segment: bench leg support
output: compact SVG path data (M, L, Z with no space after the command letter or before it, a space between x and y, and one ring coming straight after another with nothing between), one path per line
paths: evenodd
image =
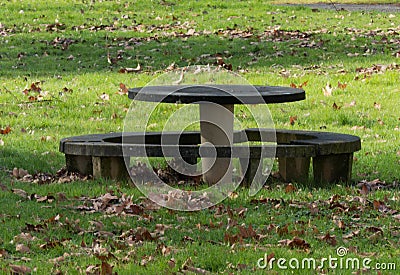
M310 162L310 158L308 157L281 157L278 159L279 165L279 172L283 179L286 181L304 182L308 180L309 174Z
M129 174L126 168L124 158L122 157L92 157L93 165L93 178L106 178L120 180L129 180L130 178Z
M353 153L348 153L344 154L338 154L314 157L313 160L314 181L317 183L327 183L348 182L351 178L352 167L353 157Z
M253 180L259 183L264 180L263 177L262 172L262 168L261 166L259 170L260 161L262 161L262 159L256 158L249 158L251 159L244 158L240 158L240 165L241 171L243 178L241 184L241 186L248 187L252 184Z
M77 172L83 175L92 175L93 171L93 167L92 158L91 156L73 155L67 154L65 156L66 161L66 165L67 171L73 172Z

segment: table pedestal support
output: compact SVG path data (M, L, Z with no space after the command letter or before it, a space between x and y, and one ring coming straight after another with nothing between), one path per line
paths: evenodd
M201 144L212 143L209 145L233 145L233 138L234 106L233 104L229 105L221 105L213 103L200 103L200 122ZM202 162L203 180L209 184L214 184L218 182L232 182L232 167L231 158L202 158Z

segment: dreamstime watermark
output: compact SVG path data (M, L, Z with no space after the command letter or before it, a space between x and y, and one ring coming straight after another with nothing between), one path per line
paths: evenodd
M396 270L396 263L392 262L388 263L380 263L378 262L374 263L372 259L368 257L363 258L351 257L346 257L348 249L344 247L337 247L335 256L329 255L320 259L318 259L311 257L306 257L301 259L293 258L277 258L269 256L265 253L264 257L258 259L257 263L257 267L261 269L272 269L275 267L281 270L285 270L289 269L294 270L322 270L326 269L355 270L363 269L364 270Z
M173 210L194 211L210 207L224 200L240 185L250 164L250 149L251 141L243 129L254 128L268 130L259 134L268 146L259 146L262 161L258 163L253 181L246 183L250 186L249 193L252 197L260 190L271 172L276 152L276 135L273 119L261 93L243 77L219 67L203 66L191 66L173 70L159 76L140 89L134 89L134 99L125 117L122 141L124 158L128 171L132 166L132 157L139 155L146 155L140 159L141 165L150 168L143 176L136 174L131 176L132 181L145 196L159 205ZM193 177L202 176L209 186L201 190L181 190L164 182L158 173L151 168L154 164L154 155L158 156L161 149L162 156L171 169L184 176ZM198 146L199 158L181 154L181 144ZM218 157L216 145L229 147L230 151L228 156ZM238 147L236 143L241 144L236 158L231 156ZM142 136L142 141L136 141Z

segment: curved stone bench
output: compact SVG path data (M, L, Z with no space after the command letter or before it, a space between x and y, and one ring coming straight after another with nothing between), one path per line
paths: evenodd
M218 157L231 157L241 159L241 163L249 164L243 167L246 182L251 184L261 159L266 158L277 157L279 162L279 171L284 180L301 182L309 179L310 162L312 158L314 181L318 183L346 182L351 179L353 153L361 149L360 138L356 136L325 132L282 130L255 129L248 129L234 133L234 144L246 141L257 142L270 142L276 139L277 146L273 145L227 146L215 146ZM122 144L122 133L98 134L71 137L62 139L60 143L60 151L65 154L67 169L87 175L92 175L96 178L129 179L129 175L125 166L124 157L142 156L155 157L175 157L177 147L183 159L192 164L197 163L197 158L211 156L212 148L200 147L200 132L173 132L163 133L163 145L161 145L161 132L150 132L148 133L124 133L124 144ZM242 157L247 155L251 158L249 162ZM175 144L179 139L179 146ZM124 151L129 153L124 156Z

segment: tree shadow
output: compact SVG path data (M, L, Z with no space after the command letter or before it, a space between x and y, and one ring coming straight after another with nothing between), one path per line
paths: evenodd
M98 72L123 72L122 68L134 68L140 64L141 72L154 72L164 70L172 64L178 67L190 65L232 65L233 70L247 69L262 70L270 68L289 68L295 66L308 69L323 64L352 64L364 61L363 50L359 47L372 41L374 37L359 37L356 41L352 41L352 36L343 34L334 36L328 34L312 33L307 33L296 31L274 31L259 33L250 31L228 30L202 35L196 33L189 35L180 33L158 38L158 36L138 38L128 33L114 34L114 38L108 38L105 32L101 31L92 33L88 32L45 33L36 37L21 36L14 38L10 37L11 48L1 50L2 68L0 72L3 77L28 76L60 76L66 74L80 74ZM375 58L380 60L385 59L390 60L390 53L393 45L385 42L391 39L386 39L381 42L374 41L374 53L367 55L373 63Z
M4 168L11 169L15 167L18 168L22 168L29 171L29 173L33 173L47 171L52 171L54 172L61 168L60 164L64 161L64 156L56 152L50 152L45 154L31 150L11 147L9 148L5 148L0 151L0 168Z

